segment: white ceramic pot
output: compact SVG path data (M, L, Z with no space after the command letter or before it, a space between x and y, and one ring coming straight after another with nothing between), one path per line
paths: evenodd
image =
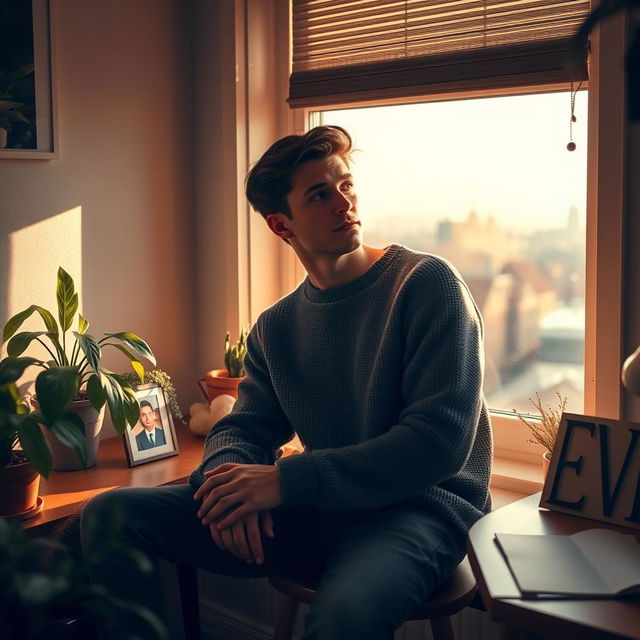
M100 440L100 432L102 427L106 404L99 412L94 409L89 400L76 400L70 405L69 410L79 416L85 425L85 443L87 454L87 468L96 465L96 455ZM75 450L59 441L57 437L47 428L41 427L51 448L53 463L52 470L65 471L70 471L84 469L82 463ZM32 399L33 404L37 407L37 400Z

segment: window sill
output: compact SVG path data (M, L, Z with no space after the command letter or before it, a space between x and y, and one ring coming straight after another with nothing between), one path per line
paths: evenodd
M542 469L541 465L502 457L494 457L491 481L491 493L497 506L502 506L522 497L541 491L543 486Z

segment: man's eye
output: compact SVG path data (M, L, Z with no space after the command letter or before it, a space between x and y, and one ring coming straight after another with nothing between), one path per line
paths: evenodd
M353 183L351 182L345 182L344 184L343 182L342 189L344 191L349 191L353 189L354 187Z
M326 192L323 190L321 190L316 192L310 197L309 201L320 201L326 198Z

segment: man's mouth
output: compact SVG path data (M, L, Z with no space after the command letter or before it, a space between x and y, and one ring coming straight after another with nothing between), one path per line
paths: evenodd
M348 221L344 223L338 227L332 230L334 231L334 232L346 230L361 224L359 220L355 220L351 221Z

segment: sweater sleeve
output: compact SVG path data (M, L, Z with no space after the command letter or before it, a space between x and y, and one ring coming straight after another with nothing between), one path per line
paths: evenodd
M247 338L247 352L244 362L246 377L238 386L238 398L231 413L219 420L212 428L205 440L205 447L202 464L190 475L189 482L194 488L198 488L204 481L204 472L215 468L223 463L270 464L274 463L276 449L293 437L293 431L279 404L272 387L268 371L263 358L258 323Z
M402 405L397 422L381 435L359 443L339 448L313 450L278 460L285 506L309 504L328 511L371 509L423 496L427 490L453 477L462 470L472 449L483 403L481 387L483 366L482 327L479 313L466 286L448 264L440 261L435 265L421 265L409 279L393 313L401 313L403 361L401 385Z

